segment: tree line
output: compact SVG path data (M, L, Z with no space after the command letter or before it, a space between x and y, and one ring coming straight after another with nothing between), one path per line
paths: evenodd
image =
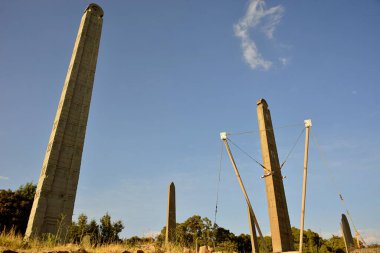
M24 235L26 230L28 221L34 198L36 187L33 183L29 183L20 186L16 191L9 190L0 190L0 232L8 232L12 230L18 234ZM89 241L92 245L113 243L116 242L121 242L119 235L124 228L123 222L119 220L112 223L111 216L107 213L100 218L99 223L95 220L88 221L88 217L84 214L79 214L77 221L73 221L68 231L65 241L73 243L81 243L84 238Z
M176 228L176 243L186 247L194 248L197 246L208 246L213 248L217 251L232 252L251 252L251 243L249 234L243 234L237 235L224 228L212 223L208 218L203 218L198 215L194 215L186 220L182 223L177 223ZM319 234L309 229L304 231L303 240L303 252L318 253L332 252L341 253L345 252L345 246L342 237L334 235L328 239L323 239ZM299 241L300 231L298 228L292 227L293 242L295 251L299 249ZM163 244L165 240L166 227L164 227L157 239L159 243ZM272 251L272 243L270 235L263 238L270 252ZM265 252L264 249L262 240L258 237L259 248L259 252Z
M251 252L251 248L250 235L246 234L236 235L227 229L214 224L206 217L202 218L200 215L194 215L183 222L176 224L176 244L183 247L194 248L197 246L208 246L213 247L215 251L234 252ZM122 240L119 235L124 228L124 224L120 220L113 222L110 215L107 213L97 221L93 219L89 221L85 214L79 214L77 221L73 221L68 231L66 241L78 244L86 241L92 245L107 244L117 242L123 242L131 245L147 243L155 243L163 245L165 240L166 227L163 227L160 234L155 238L141 238L136 236ZM36 189L36 185L30 183L20 186L16 191L8 190L0 190L0 232L14 230L15 232L23 235L25 232ZM304 241L303 251L312 253L345 252L344 242L342 237L334 235L328 239L324 239L317 233L309 229L304 232L303 243ZM292 227L294 249L298 251L300 229ZM264 239L270 251L272 249L271 236L265 236ZM264 252L262 240L258 239L260 252Z

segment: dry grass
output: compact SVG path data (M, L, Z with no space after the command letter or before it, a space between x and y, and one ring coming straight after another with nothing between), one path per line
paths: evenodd
M83 245L71 244L61 244L57 243L53 240L41 240L33 239L27 242L25 242L20 234L16 234L14 230L8 232L4 231L0 233L0 252L7 250L12 250L18 252L30 253L67 251L65 252L83 252L84 249L86 252L97 253L119 253L127 251L132 253L136 253L138 249L141 250L145 253L161 253L165 252L178 253L182 253L183 249L179 246L175 245L169 245L164 248L157 245L153 243L149 243L132 246L123 243L117 244L111 244L96 246Z
M21 248L25 247L25 242L23 242L23 239L21 235L16 234L14 230L13 229L9 232L4 232L6 231L1 232L0 237L0 250L6 249L10 249Z

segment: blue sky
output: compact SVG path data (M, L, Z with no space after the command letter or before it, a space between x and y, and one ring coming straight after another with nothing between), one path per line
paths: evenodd
M126 227L122 236L143 235L158 231L165 225L167 188L171 180L175 182L177 194L177 221L181 222L193 214L214 218L217 183L221 145L218 133L223 132L257 131L256 102L261 97L267 99L272 115L280 159L284 159L302 129L303 119L312 118L313 124L310 150L308 192L305 226L325 236L339 233L339 220L343 209L337 194L342 193L356 225L368 242L380 243L379 152L380 138L378 132L380 121L379 95L380 3L376 1L255 1L222 1L98 1L105 13L102 35L74 215L84 212L91 218L99 219L106 211L115 219L122 219ZM0 1L0 164L0 188L13 189L27 182L37 182L81 16L89 1ZM237 234L249 232L245 203L231 166L224 153L220 187L217 223ZM262 169L237 150L233 149L237 163L264 233L269 234L269 226ZM304 141L303 136L283 171L291 224L299 226ZM258 133L231 137L254 157L261 160ZM320 144L324 157L320 155L314 140ZM297 127L279 128L290 124L301 124Z

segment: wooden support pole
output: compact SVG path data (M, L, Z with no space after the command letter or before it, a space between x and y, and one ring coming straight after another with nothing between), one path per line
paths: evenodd
M300 230L299 251L301 253L302 253L303 242L304 222L305 211L306 195L307 174L308 156L309 141L309 137L310 129L312 125L311 121L310 119L304 121L305 126L306 130L305 142L304 161L304 174L303 178L302 199L301 213Z
M250 234L252 253L259 253L259 249L256 232L255 228L255 224L253 218L253 213L252 209L250 209L247 205L248 213L249 224L250 230Z
M234 169L235 174L238 180L240 186L245 198L249 211L249 216L253 221L261 238L262 238L264 248L266 253L270 253L269 252L267 247L262 233L255 215L249 199L244 186L234 159L229 146L227 139L227 134L223 132L222 134L221 132L221 138L224 143L231 162ZM255 228L251 229L251 235L254 240L256 240L256 242L252 244L252 252L255 253L253 250L259 244L257 244L257 240L256 233L253 233L254 229ZM257 252L259 252L259 250L257 247Z

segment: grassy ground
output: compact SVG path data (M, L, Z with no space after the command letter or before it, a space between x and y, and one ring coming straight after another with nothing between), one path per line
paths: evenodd
M32 253L47 252L57 252L61 251L72 252L115 253L127 252L134 253L141 249L144 253L162 253L166 252L177 253L181 253L184 251L181 247L174 245L169 245L165 248L162 247L154 243L149 243L138 245L138 244L133 246L122 243L118 244L110 244L98 246L85 245L69 244L60 244L51 240L45 240L43 241L34 239L27 242L24 241L22 236L11 231L12 232L4 232L0 233L0 252L3 252L5 250L12 250L18 252Z

